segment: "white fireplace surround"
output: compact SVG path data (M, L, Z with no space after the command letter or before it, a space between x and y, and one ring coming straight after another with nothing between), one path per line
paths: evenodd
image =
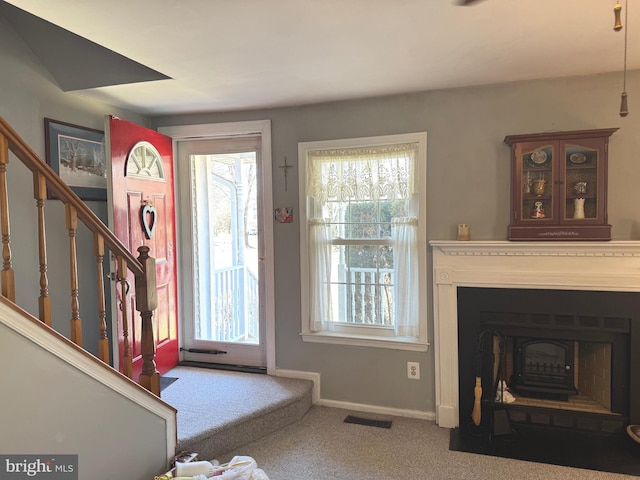
M436 420L439 426L449 428L457 427L459 422L458 405L458 330L457 287L514 288L640 292L640 241L582 242L521 242L499 241L431 241L433 260L434 343L435 371Z

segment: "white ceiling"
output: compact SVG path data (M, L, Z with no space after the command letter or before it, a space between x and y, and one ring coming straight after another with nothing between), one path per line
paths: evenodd
M167 80L89 89L76 93L149 115L278 107L456 87L622 71L624 32L613 32L613 0L481 0L470 6L461 6L454 0L15 0L7 2L172 78ZM635 4L628 13L628 69L640 69L640 5ZM627 85L630 96L635 86Z

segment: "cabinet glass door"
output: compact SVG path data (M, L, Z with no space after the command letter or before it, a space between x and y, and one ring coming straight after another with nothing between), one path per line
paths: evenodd
M521 197L522 201L520 219L521 221L546 223L554 220L555 210L555 186L554 153L554 144L538 145L528 145L524 144L521 151L519 161L521 168Z
M599 169L599 149L582 145L566 144L564 148L565 185L564 194L565 199L564 218L568 222L592 219L597 220L600 212L598 195Z
M582 130L559 132L546 132L506 136L504 142L511 146L511 218L508 230L508 240L611 240L611 226L607 222L607 185L608 139L617 129Z

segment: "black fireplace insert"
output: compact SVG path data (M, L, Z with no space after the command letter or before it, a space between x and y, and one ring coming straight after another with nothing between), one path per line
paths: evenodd
M507 349L504 373L510 389L516 398L522 397L523 401L505 405L513 425L538 424L553 428L600 432L613 431L629 423L640 423L640 351L640 333L640 294L627 292L609 292L458 287L458 302L459 424L465 427L469 426L474 403L474 387L478 373L476 352L478 335L483 331L499 331L506 341ZM490 353L483 359L483 404L490 405L496 397L493 388L496 375L495 355ZM601 414L602 409L585 410L584 403L592 400L610 413ZM586 382L592 375L591 369L608 371L609 375ZM551 405L567 396L569 405L558 407ZM527 397L542 397L543 403L526 401Z

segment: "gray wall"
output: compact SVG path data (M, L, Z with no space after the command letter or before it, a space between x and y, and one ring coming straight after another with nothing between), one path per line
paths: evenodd
M0 412L3 434L0 439L0 451L6 454L45 454L66 453L79 454L80 478L91 478L91 471L109 471L116 477L151 478L163 469L166 452L166 425L162 420L83 374L14 332L0 324L0 361L4 366L0 379L5 391ZM44 117L102 130L105 115L112 114L146 125L149 121L141 115L89 100L78 94L64 94L55 84L36 58L0 16L0 113L41 157L45 158ZM32 174L12 155L8 169L9 185L12 259L16 277L16 292L18 305L37 316L39 287L37 223ZM68 337L71 314L69 260L69 247L63 207L60 201L50 200L45 205L47 237L49 292L52 298L53 327ZM98 341L96 270L92 235L82 227L77 238L80 286L80 315L83 322L84 347L95 355ZM107 217L106 202L89 202L89 206L105 222ZM135 451L135 455L121 455L126 450Z
M79 478L150 478L162 472L166 465L167 449L166 423L164 419L146 410L121 394L112 390L4 325L0 322L0 338L4 339L0 353L0 362L13 368L3 368L0 378L5 392L0 410L0 421L4 433L0 437L0 451L4 454L32 454L39 455L78 454Z
M622 120L617 114L622 76L616 74L430 92L357 101L330 103L285 109L159 117L153 119L86 99L80 94L63 94L31 52L0 18L0 114L44 157L44 116L93 128L102 128L104 114L114 114L143 125L159 126L266 119L272 120L274 206L292 206L298 211L298 189L295 170L289 177L289 189L285 193L282 172L278 167L286 156L290 163L297 158L297 142L421 131L428 131L428 239L454 239L457 223L471 223L472 238L480 240L505 239L509 212L509 150L503 142L504 135L552 130L621 127L610 140L609 217L615 239L640 238L639 211L634 196L640 175L639 146L640 106L632 86L640 84L637 71L628 75L630 116ZM277 367L322 373L322 397L327 399L425 411L434 410L432 347L426 354L380 349L302 343L299 336L300 328L299 236L297 223L275 225ZM14 158L9 168L10 176L12 247L17 278L19 303L32 313L37 313L37 258L36 219L30 174L19 168ZM60 202L47 201L47 215L50 291L55 300L54 317L57 328L66 333L70 316L64 216ZM98 328L92 325L95 287L88 280L81 285L81 315L84 320L86 348L93 352ZM89 279L94 272L90 236L81 231L77 242L82 254L89 253L80 265L82 278ZM419 361L423 368L421 381L406 380L406 361ZM104 219L107 205L92 201L91 206ZM0 336L0 350L7 341ZM431 298L430 281L426 293ZM431 310L429 326L432 338Z
M104 129L104 115L113 114L144 125L149 122L144 116L83 98L80 94L64 93L57 87L48 73L6 22L0 17L0 106L0 113L43 159L45 158L44 121L46 117L91 128ZM18 304L34 315L38 314L37 298L39 294L37 220L31 173L15 157L11 157L8 170L9 180L10 212L13 266L16 272L16 294ZM59 331L68 337L71 312L69 260L69 246L63 206L58 200L49 200L45 207L46 216L49 292L52 299L53 325ZM96 354L98 338L96 272L92 236L83 226L78 233L77 241L80 285L80 315L83 322L84 348ZM107 202L88 202L91 209L106 223L107 215ZM4 340L0 338L0 349Z
M424 131L428 131L428 239L455 239L457 223L469 223L474 240L505 240L509 218L510 152L503 140L506 135L547 131L621 127L610 140L609 197L609 220L613 227L614 239L631 239L640 237L638 202L634 198L640 178L640 162L637 157L640 150L640 103L634 102L640 92L629 91L630 115L623 119L618 116L621 80L620 74L536 81L471 88L446 90L291 108L217 114L165 116L151 119L153 127L190 124L270 119L272 123L274 207L293 206L298 211L297 172L292 171L286 193L280 165L286 156L289 162L297 158L297 142ZM322 397L327 399L423 411L434 411L434 383L433 347L425 354L392 350L303 343L300 337L299 225L295 224L275 224L275 267L277 368L321 372ZM422 367L422 379L418 381L406 379L406 361L419 361ZM430 339L433 340L431 281L428 285ZM628 85L639 85L638 71L629 74Z

